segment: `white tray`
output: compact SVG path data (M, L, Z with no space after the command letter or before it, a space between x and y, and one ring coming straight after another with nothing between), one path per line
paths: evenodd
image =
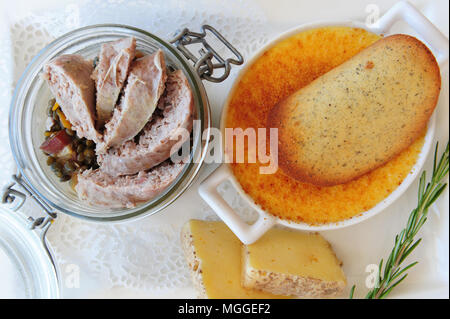
M24 61L30 58L48 38L87 23L111 22L129 24L153 31L167 38L174 32L174 25L199 25L206 22L224 30L247 56L270 38L297 25L320 20L363 20L375 10L362 1L350 0L338 4L332 0L310 1L306 0L262 1L228 1L227 9L211 1L167 1L147 4L159 13L160 19L152 21L151 9L144 13L129 0L126 6L119 1L101 2L102 14L95 17L85 17L87 1L73 7L62 0L31 1L17 0L12 3L1 2L0 7L0 65L0 84L0 139L7 140L7 117L11 88L24 68ZM60 215L50 230L49 238L55 249L63 277L62 297L161 298L172 297L194 298L196 294L191 284L179 245L178 235L182 225L190 218L214 218L214 214L200 198L197 192L198 181L178 200L164 212L148 218L122 225L94 225ZM357 284L356 297L363 296L367 290L365 284L367 264L376 264L390 253L395 235L401 230L416 202L417 183L413 183L403 196L387 209L371 219L350 227L321 233L332 243L338 256L343 261L350 288L353 283ZM449 256L449 189L433 207L427 223L419 234L424 240L408 260L420 263L410 270L408 278L392 292L391 297L404 298L448 298L449 284L448 266ZM448 139L449 116L448 67L443 72L443 87L437 111L437 130L434 138L444 146ZM411 1L437 26L448 36L448 1L444 0ZM231 78L221 85L206 84L212 108L214 126L218 126L222 103L232 83ZM12 170L11 155L6 144L0 142L0 185ZM26 35L31 32L39 39L37 24L49 33L42 35L42 44L37 41L32 49L26 51ZM397 1L391 0L374 0L381 15ZM66 284L74 268L79 272L79 287ZM231 191L227 190L227 197L243 210L248 211ZM200 173L200 181L218 165L208 165ZM38 214L36 207L31 204L24 208L26 214ZM167 30L157 29L158 25L164 25L168 19L173 23ZM23 32L25 44L21 47L17 42L17 35ZM29 33L24 20L34 22ZM430 155L425 167L429 172L432 159ZM398 30L410 31L399 25ZM62 14L67 19L58 20Z

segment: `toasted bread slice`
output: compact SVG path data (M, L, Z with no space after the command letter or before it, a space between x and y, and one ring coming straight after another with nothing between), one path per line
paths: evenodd
M279 165L286 174L298 180L321 186L328 186L346 183L373 170L387 162L411 145L422 133L437 104L441 84L440 71L434 56L425 45L414 37L398 34L381 39L359 53L349 60L320 77L276 105L269 113L267 126L278 128L279 141Z
M278 228L273 228L254 244L242 247L243 274L242 275L243 285L248 288L256 289L276 294L289 295L304 298L326 298L339 297L346 285L346 279L340 262L335 255L329 243L318 233L306 233Z

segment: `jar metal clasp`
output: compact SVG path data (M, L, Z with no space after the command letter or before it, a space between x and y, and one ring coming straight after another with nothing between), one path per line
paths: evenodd
M1 198L2 203L10 205L10 210L16 211L20 209L23 205L28 197L33 198L38 205L43 209L46 215L42 217L34 218L30 216L28 217L30 229L47 229L51 223L57 216L56 212L44 201L34 192L27 182L23 179L21 174L17 173L12 175L12 180L3 190ZM22 186L20 191L14 188L12 188L17 185Z
M239 65L243 64L244 60L241 54L226 38L210 25L202 25L202 33L193 32L186 28L176 34L174 38L169 41L177 47L177 48L186 58L194 63L194 67L197 73L201 78L215 83L219 83L223 81L229 76L232 64L235 65ZM225 59L206 41L207 31L211 32L214 36L234 54L235 58L231 58ZM193 44L201 44L203 47L199 50L200 56L198 57L191 52L186 46ZM215 69L223 69L223 72L221 76L217 76L213 75Z

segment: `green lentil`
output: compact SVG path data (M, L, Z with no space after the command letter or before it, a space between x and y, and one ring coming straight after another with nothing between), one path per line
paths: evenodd
M71 175L62 175L64 176L60 177L60 181L63 182L65 182L71 179Z
M55 111L57 110L53 111L52 112L52 116L55 121L59 122L59 116L57 112Z
M95 152L91 149L87 148L89 149L85 149L84 152L83 151L85 157L90 158L94 158L95 156Z
M64 163L64 171L68 174L70 175L72 173L76 170L75 164L71 161L70 160Z
M84 159L84 154L82 153L78 153L77 156L77 162L82 163L83 163L85 158Z
M78 145L76 149L76 153L79 154L83 153L84 149L85 149L84 146L85 145L79 144Z
M99 61L99 57L97 55L93 60L93 66L95 69Z
M61 130L61 126L57 123L56 123L52 125L50 129L52 132L56 132Z
M54 172L59 171L61 171L62 166L61 165L59 162L55 161L53 162L52 162L50 166L51 166L51 168Z
M47 164L61 182L65 182L71 179L75 172L79 170L83 171L93 167L95 170L98 166L95 154L95 143L92 141L85 138L79 138L74 130L67 128L65 128L57 111L53 111L53 107L57 101L54 98L48 101L48 116L54 120L54 122L50 129L44 133L45 137L48 138L55 134L54 133L64 130L72 139L71 143L74 159L60 159L44 152L48 156L46 162ZM96 62L98 62L98 57Z
M49 155L46 162L48 166L49 166L55 162L55 161L54 157L50 156Z

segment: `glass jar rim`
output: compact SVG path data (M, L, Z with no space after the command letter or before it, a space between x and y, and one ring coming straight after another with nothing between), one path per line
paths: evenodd
M20 280L24 286L22 291L26 293L26 298L59 298L60 292L59 269L52 254L51 249L45 239L45 233L48 228L42 229L30 229L27 219L23 214L6 208L0 207L0 228L2 235L0 243L0 248L6 257L19 275L15 280Z

